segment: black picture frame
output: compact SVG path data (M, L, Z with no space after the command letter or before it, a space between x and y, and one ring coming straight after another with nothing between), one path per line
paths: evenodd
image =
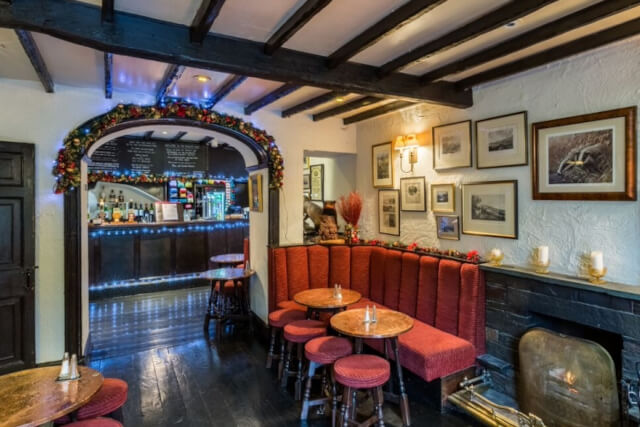
M378 192L378 230L380 234L385 234L389 235L400 236L400 190L394 189L379 189ZM396 222L393 228L397 230L389 233L388 226L387 231L383 231L383 208L381 203L384 193L391 193L395 194L395 204L394 215Z
M476 169L489 169L524 166L528 165L529 159L529 146L528 123L528 115L526 110L512 113L501 115L479 120L474 122L475 138ZM512 163L503 165L483 166L481 163L480 148L480 140L478 134L478 126L484 122L514 117L516 116L522 116L523 124L523 130L522 128L524 139L524 161L516 163Z

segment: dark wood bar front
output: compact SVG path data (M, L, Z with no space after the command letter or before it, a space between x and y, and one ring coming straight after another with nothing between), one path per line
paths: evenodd
M127 224L89 227L89 278L90 288L100 287L115 282L155 277L172 276L201 272L208 269L208 261L211 256L226 253L243 251L243 240L249 235L249 223L245 220L229 220L227 221L202 221L156 224Z

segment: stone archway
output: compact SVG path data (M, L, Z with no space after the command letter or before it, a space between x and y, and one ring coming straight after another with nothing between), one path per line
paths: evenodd
M264 173L269 183L265 199L267 208L261 229L266 228L268 235L263 244L251 247L264 248L264 254L258 253L259 260L254 262L252 253L252 265L258 271L258 266L263 265L256 280L256 290L266 289L268 279L266 245L277 245L279 241L279 190L282 186L284 173L283 159L273 138L265 132L238 118L207 110L191 104L181 103L171 103L164 106L119 105L110 111L86 122L69 133L64 142L64 147L60 150L52 171L56 179L55 193L64 194L65 302L65 350L74 353L83 354L83 346L86 340L87 324L82 314L86 312L88 301L83 291L83 242L84 223L82 194L86 183L86 159L98 146L117 136L153 126L169 126L199 129L225 135L239 142L245 158L253 158L246 170L255 173ZM262 318L264 314L259 307L257 315Z

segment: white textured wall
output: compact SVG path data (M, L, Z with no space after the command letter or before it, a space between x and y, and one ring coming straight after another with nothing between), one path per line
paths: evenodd
M0 140L6 141L35 143L36 147L36 261L39 266L36 281L36 359L37 363L60 359L64 348L64 292L62 196L53 194L54 179L49 171L66 134L85 121L108 111L119 102L146 104L154 102L153 97L132 93L114 93L114 100L105 100L102 89L83 89L57 85L55 94L46 94L38 82L0 79L0 98L3 106L0 115ZM327 151L355 153L355 127L343 128L339 119L331 119L320 122L312 122L307 116L299 115L282 120L277 113L261 111L247 119L274 136L284 156L285 162L285 185L281 194L281 236L283 241L301 242L302 180L302 152L321 146ZM266 318L266 295L260 299L258 292L253 299L258 306L256 310L261 317ZM223 111L242 117L241 107L233 106ZM266 250L264 244L252 245L255 251ZM262 243L266 242L267 228L261 231L265 236ZM259 266L265 260L256 260L254 265ZM266 283L259 283L260 287L265 287Z
M495 246L505 250L505 263L525 265L533 247L543 244L550 246L552 264L551 270L573 275L577 274L580 254L588 250L602 249L605 254L605 263L609 268L608 280L640 285L640 222L638 202L608 202L532 201L530 166L482 170L467 168L436 173L432 168L431 128L436 125L469 119L476 120L526 110L529 123L636 105L640 96L640 37L474 89L474 106L467 110L423 105L359 124L357 128L358 170L357 188L364 195L365 207L361 224L364 237L394 240L398 237L377 234L377 191L371 185L371 145L387 141L400 134L425 133L426 145L419 148L419 159L414 176L426 176L427 184L453 182L457 184L490 180L518 179L519 240L462 235L460 241L437 240L434 213L401 212L401 241L408 244L416 240L420 245L458 249L464 251L475 249L485 253ZM397 155L395 161L395 188L399 188L399 178L410 175L400 173ZM458 188L456 206L460 215L460 193Z

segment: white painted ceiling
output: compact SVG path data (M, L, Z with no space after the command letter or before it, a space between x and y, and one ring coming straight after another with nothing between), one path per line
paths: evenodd
M314 17L283 46L288 48L326 56L407 1L403 0L334 0ZM508 0L449 0L351 58L356 62L378 66L424 43L437 38L505 4ZM305 0L227 0L211 29L211 32L264 42ZM424 61L407 66L402 72L419 75L461 58L593 4L600 0L558 0L517 21L514 27L501 27L446 51L436 54ZM40 34L33 35L55 83L79 87L103 88L104 83L103 56L101 52ZM168 64L124 56L114 55L114 90L155 95ZM456 75L447 76L446 80L454 81L598 31L640 16L640 6ZM190 26L202 0L115 0L115 9ZM38 81L37 77L14 32L0 27L0 78L31 80ZM188 68L168 94L196 101L208 98L229 78L229 74ZM248 78L225 98L222 103L247 105L283 84L256 78ZM267 106L266 110L279 112L327 91L323 89L305 87ZM334 101L304 113L311 115L335 106ZM196 80L195 75L206 75L212 79L203 84ZM373 107L369 106L340 115L346 117ZM100 5L102 0L80 0L95 5ZM359 95L348 95L345 100L357 99Z

